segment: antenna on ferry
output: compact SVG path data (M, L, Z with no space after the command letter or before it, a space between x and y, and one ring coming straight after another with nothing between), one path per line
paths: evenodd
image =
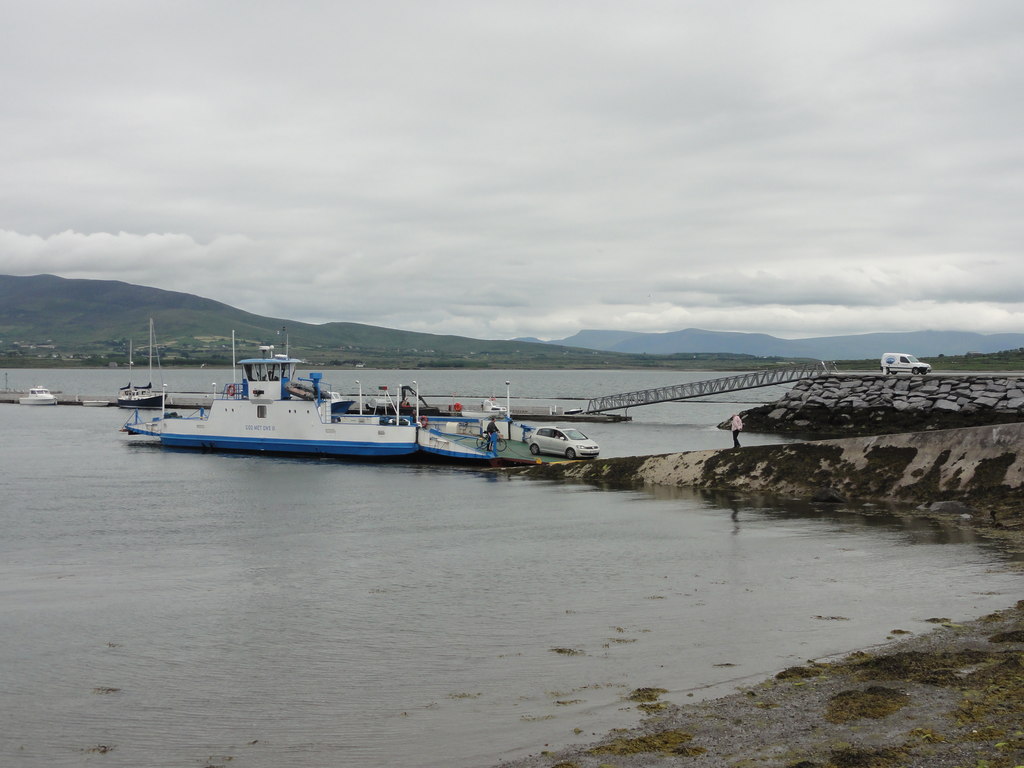
M278 333L279 336L284 334L285 340L285 353L286 357L289 357L289 344L287 331L286 326L282 326L281 330Z
M237 361L236 352L236 344L235 331L233 328L232 333L232 381L238 381L236 370Z

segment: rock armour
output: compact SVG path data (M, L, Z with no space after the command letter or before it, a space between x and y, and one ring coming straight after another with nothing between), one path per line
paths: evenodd
M798 381L782 398L771 404L752 409L744 414L744 420L751 431L809 431L823 434L880 433L918 429L950 428L1021 420L1024 415L1024 378L1013 376L968 375L960 376L914 376L839 374Z
M935 409L953 412L987 410L1024 413L1024 380L1019 377L964 376L956 377L925 376L921 377L878 376L851 376L837 375L799 381L776 405L777 414L774 418L786 418L786 412L799 411L808 405L845 409L889 407L899 410L926 410Z

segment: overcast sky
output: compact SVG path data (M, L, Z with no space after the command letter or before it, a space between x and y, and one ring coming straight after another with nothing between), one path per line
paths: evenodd
M986 333L1024 331L1024 3L1019 0L630 0L222 1L0 0L4 28L0 50L0 273L117 280L198 294L259 314L310 322L343 321L480 338L563 338L583 329L671 331L690 327L799 337L879 331L970 330Z

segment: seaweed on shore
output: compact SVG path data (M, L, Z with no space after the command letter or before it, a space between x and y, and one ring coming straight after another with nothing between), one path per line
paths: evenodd
M910 697L901 690L879 686L871 686L864 690L847 690L839 692L830 701L824 718L833 723L841 723L864 718L881 719L901 709L910 703Z
M908 755L907 751L901 747L883 747L881 748L845 748L832 751L824 768L896 768L904 764Z
M707 749L696 746L690 746L689 742L694 738L692 734L679 730L670 730L632 738L618 738L607 744L591 748L589 752L595 755L603 754L622 755L630 755L640 753L660 753L666 755L695 756L706 753Z

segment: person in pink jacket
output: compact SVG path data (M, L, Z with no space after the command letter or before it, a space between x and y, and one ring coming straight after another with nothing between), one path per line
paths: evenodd
M736 448L740 447L739 438L739 434L743 428L743 422L738 414L733 414L731 418L731 424L734 446Z

